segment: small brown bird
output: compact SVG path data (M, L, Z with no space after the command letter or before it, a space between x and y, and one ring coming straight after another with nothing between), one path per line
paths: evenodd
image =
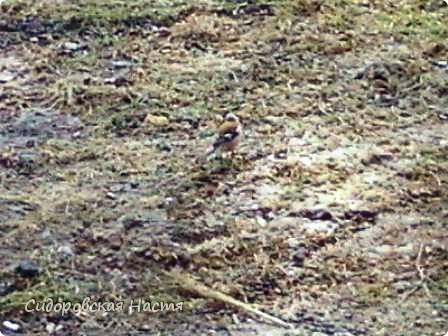
M242 126L237 116L231 113L226 115L224 123L219 127L217 132L218 136L211 149L207 154L208 157L215 152L218 151L222 153L227 152L234 153L240 142L242 135Z

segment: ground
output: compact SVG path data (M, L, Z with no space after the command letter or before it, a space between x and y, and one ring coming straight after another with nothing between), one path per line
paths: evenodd
M222 0L48 1L6 1L1 5L0 22L0 255L0 329L5 334L96 335L444 335L448 330L448 53L448 7L443 1L281 0L226 1ZM92 302L183 302L182 310L161 312L97 311L24 311L28 300L80 303L88 297ZM244 126L244 140L234 157L203 157L215 137L213 131L227 111L239 115ZM244 307L254 307L290 325L290 329L248 311ZM217 296L224 294L246 305L242 308Z

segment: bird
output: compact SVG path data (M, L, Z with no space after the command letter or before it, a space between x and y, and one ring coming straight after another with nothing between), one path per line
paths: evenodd
M217 129L217 138L213 144L211 149L207 153L207 157L218 151L218 152L223 153L229 153L233 154L237 148L241 140L242 134L242 126L239 119L236 115L232 113L228 113L225 117L223 124Z

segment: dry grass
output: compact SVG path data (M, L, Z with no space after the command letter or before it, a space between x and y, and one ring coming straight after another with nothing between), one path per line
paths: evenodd
M444 185L448 182L446 71L442 63L448 56L446 23L448 8L433 1L368 2L358 1L199 1L84 1L7 2L1 15L0 35L6 50L0 58L0 74L7 70L17 75L0 86L0 121L0 201L2 286L11 290L0 294L0 311L5 318L19 321L26 332L43 332L42 326L52 321L68 333L94 329L126 333L152 329L169 335L204 334L224 328L238 335L251 326L259 334L275 332L238 314L243 323L237 324L228 307L193 297L161 272L179 268L207 287L254 305L295 325L294 334L350 332L359 335L430 335L446 332L447 288L446 209L448 198ZM88 313L63 319L55 314L22 314L24 302L33 297L40 300L50 297L79 302L88 295L95 301L112 301L142 298L146 300L186 301L184 311L171 314L142 314L111 313L106 317ZM230 111L239 114L247 131L238 156L232 160L201 161L220 116ZM15 264L26 258L37 260L44 271L37 278L23 279L13 271ZM162 117L160 124L144 123L146 115Z

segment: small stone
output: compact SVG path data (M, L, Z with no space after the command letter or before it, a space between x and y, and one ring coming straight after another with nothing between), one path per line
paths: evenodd
M72 51L70 52L81 50L79 49L83 49L83 45L79 44L80 43L70 42L66 42L63 44L63 48L67 51Z
M81 138L82 134L80 131L77 131L72 134L72 139L77 139Z
M72 257L76 254L75 253L70 245L62 245L58 247L57 251L61 256L66 257Z
M126 78L122 76L118 76L120 77L116 77L106 78L103 83L117 86L124 86L129 84L129 80Z
M4 321L3 324L4 327L11 331L16 332L20 330L20 325L16 323L9 321Z
M159 143L155 146L161 151L167 152L171 152L172 151L172 147L169 145L165 143Z
M35 262L31 260L22 260L16 268L15 271L20 275L24 277L33 277L39 274L41 270L40 269L39 265Z
M106 198L110 199L111 200L116 200L117 198L117 197L114 193L110 192L107 192L106 194Z
M132 189L137 189L140 185L140 183L136 181L132 181L131 180L130 185Z
M153 328L149 325L147 324L143 324L145 325L141 326L140 330L143 331L151 331L152 329Z
M178 200L174 197L167 197L163 202L163 207L166 209L172 209L176 207L178 203Z
M46 325L46 329L49 335L53 334L56 330L56 324L52 322L51 322Z
M0 296L4 296L14 291L14 289L10 284L5 282L1 282L0 285Z
M37 156L35 153L27 152L21 152L18 157L21 163L25 165L32 165L36 162L37 158Z
M116 69L121 69L125 68L130 67L134 64L132 61L128 60L116 60L112 61L112 66Z
M8 71L3 71L5 72L0 72L0 83L6 83L14 79L17 76L13 73Z
M310 234L320 233L324 233L331 234L334 232L337 227L338 226L334 223L330 221L322 220L308 220L310 221L305 221L300 224L301 228L306 232Z
M433 64L434 65L441 68L448 68L448 61L446 60L437 60L439 61L434 61L432 62Z
M271 221L270 224L270 226L276 229L283 229L296 226L298 222L298 219L295 217L289 216L285 216L287 217L280 217Z
M440 113L439 116L440 119L445 121L448 120L448 112L444 113Z
M148 125L148 124L161 127L162 126L167 126L169 123L169 119L163 116L160 116L149 114L145 117L144 122L144 123Z

